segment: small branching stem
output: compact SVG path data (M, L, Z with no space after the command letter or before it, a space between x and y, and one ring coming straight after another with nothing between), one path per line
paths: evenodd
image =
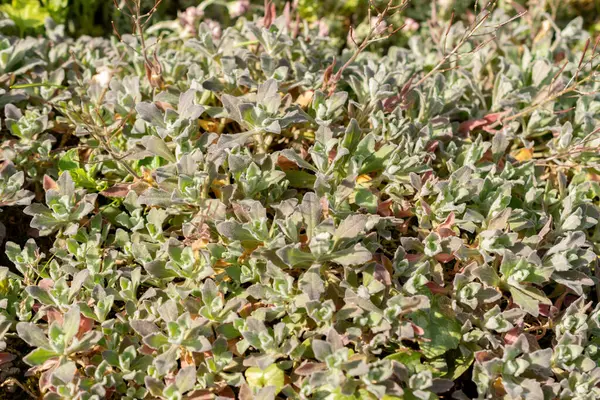
M144 61L144 66L146 71L146 75L150 85L154 87L163 85L161 75L162 67L155 50L153 53L153 61L149 55L149 51L150 47L146 44L144 33L145 28L162 2L162 0L155 0L153 7L147 12L142 15L142 9L141 0L123 0L128 12L118 5L117 0L113 0L116 9L125 15L130 18L132 27L132 34L138 38L141 49L141 52L133 49L136 53L141 55ZM113 20L112 24L114 32L121 42L131 48L132 47L125 43L116 26Z
M343 73L369 45L375 42L389 38L405 27L404 25L394 28L392 25L386 34L380 34L381 27L389 13L393 11L399 12L405 8L408 4L408 0L402 0L399 5L394 5L394 0L389 0L384 9L380 11L374 4L372 0L369 0L370 6L368 10L368 18L370 26L369 32L359 46L354 39L354 32L352 28L350 30L350 38L357 47L353 54L350 57L338 70L331 78L324 80L322 90L328 89L328 95L331 96L334 92L338 83L341 79ZM379 13L375 23L371 25L371 16L372 9Z

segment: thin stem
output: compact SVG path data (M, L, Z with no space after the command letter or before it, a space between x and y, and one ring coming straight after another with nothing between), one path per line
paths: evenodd
M402 29L404 25L394 29L394 30L386 35L383 35L376 39L375 36L379 35L378 31L390 10L402 9L409 1L404 0L400 6L393 6L393 0L389 0L385 8L381 12L377 9L372 0L369 0L370 6L368 10L368 19L370 27L369 33L367 35L352 55L328 81L324 81L323 86L323 90L329 85L329 90L328 94L332 95L338 83L341 79L343 73L371 43L388 38ZM375 23L371 26L371 9L373 9L378 13L378 17ZM350 33L352 41L356 44L352 36L353 30L351 27Z
M10 378L6 379L1 385L0 383L0 387L3 387L12 383L16 385L31 397L31 398L35 399L39 398L15 378Z

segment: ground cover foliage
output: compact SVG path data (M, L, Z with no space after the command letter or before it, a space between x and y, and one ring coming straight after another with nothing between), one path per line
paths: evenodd
M581 17L559 26L545 8L509 2L480 4L470 12L419 22L403 15L400 2L364 4L367 19L346 37L330 37L326 24L301 19L295 6L268 3L254 15L242 0L229 27L207 20L200 8L187 9L177 20L147 24L154 10L132 0L121 2L119 12L132 15L130 34L118 27L110 38L67 38L63 26L46 20L46 35L35 38L0 37L1 172L0 177L1 234L5 249L0 275L0 375L7 395L53 399L435 399L439 398L600 399L600 311L598 285L600 219L598 43L585 29ZM341 54L331 42L347 42Z

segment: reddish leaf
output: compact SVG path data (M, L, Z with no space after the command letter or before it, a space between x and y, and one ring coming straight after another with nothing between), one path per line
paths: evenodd
M539 314L545 317L552 318L558 313L558 308L552 305L544 304L540 304L539 307Z
M415 262L421 259L424 256L421 254L406 254L405 257L409 262Z
M444 294L448 292L448 290L434 282L429 281L424 285L427 286L433 294Z
M429 170L431 171L426 171L426 172L422 174L421 179L421 183L424 184L430 179L433 178L433 171Z
M392 283L391 276L387 269L382 265L380 264L376 264L375 266L375 270L373 276L375 279L379 281L385 285L389 287Z
M337 149L333 148L334 149L331 149L328 155L328 159L330 163L334 160L337 155Z
M464 134L470 133L471 132L478 128L482 127L489 124L488 120L481 118L483 119L478 119L465 121L460 124L459 127L459 133Z
M423 211L424 211L427 216L431 215L431 208L423 199L421 202L421 207Z
M276 8L272 1L266 0L265 1L264 6L265 12L263 20L263 26L268 29L276 18Z
M55 308L51 307L46 310L46 316L48 324L50 324L55 321L62 325L63 320L63 316L61 312Z
M168 109L174 110L174 108L171 104L164 102L160 101L156 101L154 102L157 107L158 108L163 111L165 111Z
M404 105L403 109L406 109L406 103L404 102L411 88L412 82L414 74L403 86L398 95L393 96L388 98L383 101L383 104L385 111L390 112L394 110L398 105L402 104Z
M433 153L436 151L439 146L439 142L438 140L434 140L434 141L429 142L426 149L427 149L428 152Z
M392 215L392 208L391 210L392 200L390 199L387 200L379 203L377 207L377 212L380 216L384 217L388 217Z
M281 169L285 171L288 170L297 170L298 168L297 164L289 159L282 155L279 155L277 161L277 166L281 168Z
M51 289L54 285L54 281L52 279L48 278L45 278L41 280L40 281L38 284L39 287L45 290L47 290Z
M486 131L494 134L495 130L484 128L488 125L490 125L498 121L507 112L498 112L489 114L480 119L469 120L462 122L459 126L459 133L466 134L471 132L479 128L481 128Z
M50 189L58 190L58 186L56 182L52 178L47 175L44 175L43 182L43 187L45 191L52 190Z
M319 200L321 206L324 219L329 217L329 203L326 197L321 197Z
M403 222L397 225L398 230L399 228L400 233L404 235L405 234L408 232L410 227L412 223L411 223L410 219L408 219Z
M383 102L383 106L385 110L385 111L389 112L393 111L400 102L401 100L399 95L398 95L387 98Z
M425 331L420 327L412 323L411 324L415 336L421 336L425 334Z
M480 363L493 359L495 356L492 352L486 351L479 351L475 353L475 360Z
M50 381L51 375L53 371L49 370L44 372L43 372L40 377L38 384L39 384L39 388L41 393L44 393L52 388L52 385Z
M16 357L14 354L6 352L2 352L4 353L0 353L0 366L3 364L13 361Z
M334 67L336 63L336 59L335 56L332 62L325 70L323 76L323 84L322 89L326 88L327 84L328 84L331 77L332 76Z
M291 28L291 24L292 20L291 13L290 7L291 9L291 4L288 2L286 2L283 12L284 16L284 21L285 19L286 26L288 29L289 31Z
M434 258L438 261L442 263L446 263L451 261L456 257L452 254L437 254Z
M154 352L155 351L146 345L144 343L138 350L141 354L148 355L152 355Z
M200 389L202 390L196 390L184 396L184 400L213 400L215 397L213 393L208 390L204 389Z
M411 203L403 199L397 207L395 214L396 217L401 218L405 218L409 217L414 216L414 212L413 212Z
M218 392L219 396L219 397L223 397L233 399L235 399L235 394L230 386L227 386Z
M94 325L94 320L86 317L82 314L81 313L80 320L79 328L78 330L77 337L80 338L86 333L92 330L92 329Z
M307 376L311 375L315 372L321 371L326 369L326 365L322 363L312 363L308 362L298 367L294 372L296 374L300 376Z
M254 398L252 392L252 391L247 383L243 383L240 388L239 395L239 399L242 400L253 400Z
M515 343L517 340L520 334L520 330L517 326L506 333L504 337L504 340L507 345L511 345Z
M500 112L488 114L483 118L491 124L496 122L503 116L507 114L506 110L505 112Z
M452 229L455 223L455 216L454 212L451 212L443 223L437 226L435 230L441 238L445 238L451 236L456 236L456 234Z
M125 198L127 195L131 190L131 184L126 184L120 183L122 184L116 184L116 185L101 192L99 193L102 195L106 197L113 198Z

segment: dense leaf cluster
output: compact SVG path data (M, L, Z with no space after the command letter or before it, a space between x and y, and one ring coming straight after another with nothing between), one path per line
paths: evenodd
M47 399L194 399L199 398L284 399L435 399L439 398L600 399L600 307L596 290L600 244L599 110L596 49L578 18L560 30L539 13L520 20L500 7L481 24L496 35L467 35L469 22L397 33L408 46L359 54L332 91L328 78L354 54L350 48L340 56L318 24L295 25L290 18L244 17L226 29L194 19L150 26L143 45L137 36L70 39L50 23L43 39L0 37L0 102L2 109L0 200L9 267L0 267L0 371L7 371L23 356L13 349L22 340L30 347L24 359ZM437 67L445 53L463 41L460 51ZM152 47L152 72L143 46ZM30 227L16 226L14 220L27 220Z

